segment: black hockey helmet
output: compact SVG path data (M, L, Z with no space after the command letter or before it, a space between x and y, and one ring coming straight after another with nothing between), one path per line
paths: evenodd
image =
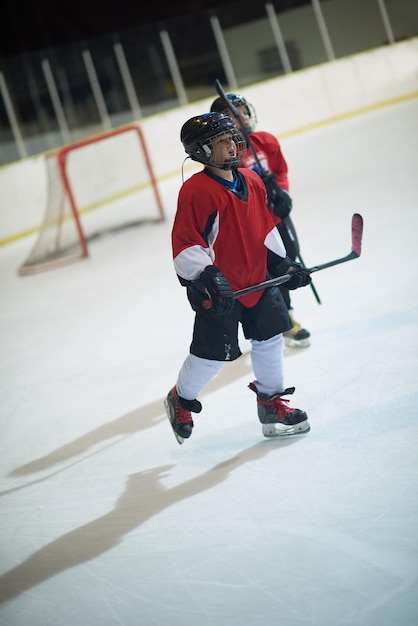
M226 94L226 98L230 101L233 107L245 107L249 118L249 126L248 128L249 132L254 132L257 122L256 112L255 111L254 106L247 101L246 98L239 94L231 93L230 94ZM222 97L217 97L213 102L211 106L211 111L223 113L228 115L232 114L230 110Z
M183 126L180 133L180 138L186 152L192 160L199 162L205 165L211 165L218 168L228 170L236 169L241 163L244 157L247 147L245 138L229 116L218 112L209 112L189 119ZM235 154L221 163L215 162L212 152L212 142L215 138L226 134L230 136L235 145Z

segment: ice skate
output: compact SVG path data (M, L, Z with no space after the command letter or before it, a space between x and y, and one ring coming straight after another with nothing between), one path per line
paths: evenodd
M283 333L284 341L286 347L293 348L304 348L310 346L310 332L301 326L301 324L294 319L291 309L289 313L293 326L290 330Z
M286 437L299 435L308 433L310 428L305 411L287 406L289 401L281 396L294 393L295 388L288 388L283 392L270 396L258 392L255 381L249 384L249 388L257 394L257 402L258 416L262 426L262 432L265 437Z
M168 394L164 402L167 414L169 420L175 436L179 444L183 443L185 439L191 437L193 426L194 426L191 411L198 413L201 411L202 407L201 403L196 400L187 400L179 396L175 387L173 387Z

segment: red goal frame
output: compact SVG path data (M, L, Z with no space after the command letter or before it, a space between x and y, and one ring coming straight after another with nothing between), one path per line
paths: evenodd
M130 124L68 145L46 155L46 159L51 159L55 160L62 186L61 192L63 196L61 202L48 198L44 222L40 229L39 236L34 247L26 260L19 269L19 275L25 275L55 267L84 258L89 256L87 241L80 218L80 209L75 198L68 168L68 158L70 154L83 147L104 141L133 131L137 136L147 173L147 177L154 196L156 208L156 217L151 221L160 222L165 219L164 209L147 147L141 128L135 124ZM66 201L71 213L77 235L77 250L60 254L61 233L65 220L69 220L64 207ZM43 232L50 228L51 220L56 230L53 237L53 246L49 241L49 247L55 248L52 254L45 253L45 258L42 258L42 246L40 242ZM57 204L62 204L62 207L56 207ZM53 214L52 221L49 213Z

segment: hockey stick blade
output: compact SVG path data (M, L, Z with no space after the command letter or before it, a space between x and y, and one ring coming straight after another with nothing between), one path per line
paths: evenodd
M311 273L323 270L333 266L347 262L360 257L361 253L363 226L363 219L361 215L356 213L352 217L351 233L352 245L351 252L347 255L338 259L306 269ZM237 291L233 295L234 299L259 291L266 288L280 285L286 283L291 277L291 275L286 274L248 287Z
M325 269L354 259L360 257L361 253L363 229L363 219L361 215L357 213L352 215L351 232L351 239L352 245L351 252L344 257L316 266L309 268L311 273Z
M363 230L363 219L361 215L357 213L355 213L352 218L352 248L359 258L361 255L362 242Z

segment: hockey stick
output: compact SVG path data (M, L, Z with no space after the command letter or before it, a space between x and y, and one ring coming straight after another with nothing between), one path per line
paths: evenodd
M225 92L219 80L217 78L215 81L215 86L218 94L222 99L225 105L236 119L240 129L246 140L247 144L250 149L252 153L258 169L261 173L268 174L268 173L262 165L260 161L252 143L250 139L250 134L245 126L242 121L239 113L237 109L227 97Z
M318 293L312 281L310 284L310 286L312 291L318 304L322 306L322 302ZM305 264L299 252L297 257L302 265L305 267Z
M363 219L361 215L357 213L352 215L351 230L351 239L352 245L350 253L343 257L330 261L326 263L314 266L310 268L305 268L311 273L312 273L347 262L360 257L361 253L363 226ZM238 298L263 289L283 284L290 280L292 276L286 273L285 275L273 278L237 291L233 293L234 300Z
M295 252L295 258L298 259L302 266L306 267L306 264L303 259L300 252L300 247L296 231L291 218L288 215L286 218L282 219L282 221L287 233L287 236L291 239ZM318 304L321 306L322 302L316 289L312 281L310 284L311 289ZM283 234L278 224L278 229L283 240L283 238ZM284 241L286 249L286 242Z
M347 262L360 257L362 245L363 223L363 219L360 214L356 213L352 215L351 228L351 241L352 245L350 253L343 257L309 268L304 268L310 273L312 273ZM268 288L281 285L285 283L291 279L292 275L287 274L273 278L237 291L233 292L234 299ZM205 300L202 307L207 310L212 308L212 300Z
M228 98L219 80L215 79L215 86L218 94L222 99L225 105L236 119L240 129L246 140L247 144L251 151L258 169L261 174L261 178L269 174L262 165L250 138L250 133L242 122L240 115L236 108ZM281 218L286 228L288 235L292 242L297 242L298 257L302 265L305 265L301 257L299 250L299 244L296 236L287 218ZM322 304L321 299L312 281L310 286L318 304Z

